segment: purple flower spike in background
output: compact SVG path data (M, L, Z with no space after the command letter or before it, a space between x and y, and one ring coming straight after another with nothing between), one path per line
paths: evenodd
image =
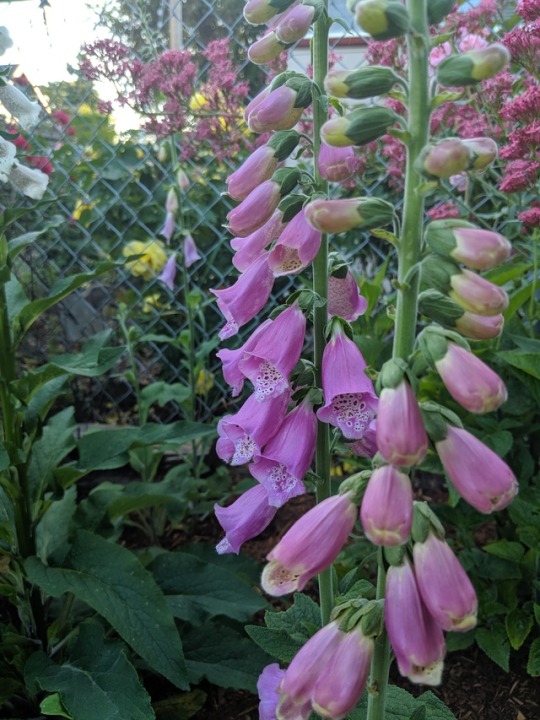
M267 557L269 562L263 571L261 582L264 591L271 595L278 596L302 590L310 579L330 565L335 559L345 544L358 516L358 509L350 493L343 493L322 501L298 519Z
M244 542L260 534L270 523L278 509L269 505L267 493L261 485L257 485L244 493L233 503L225 508L215 504L214 509L218 520L226 534L217 546L216 549L219 554L234 553L238 554L241 546Z
M183 246L184 260L186 268L190 267L202 257L199 253L198 249L192 236L189 233L184 236Z
M429 533L425 542L415 543L413 548L415 575L421 596L430 613L444 630L456 632L466 632L476 627L477 599L475 591L463 567L447 543L439 538L433 533Z
M259 720L276 720L276 710L279 699L278 688L286 672L281 669L276 662L264 668L257 682L257 688L259 699Z
M386 465L375 469L369 480L362 502L360 515L364 533L372 543L382 546L394 546L404 544L409 538L411 530L413 517L413 495L409 477L391 465Z
M227 321L219 334L220 339L225 339L237 334L240 327L254 318L267 302L273 286L274 277L268 266L268 253L264 253L240 276L235 284L228 288L220 290L210 289L217 298L217 305Z
M421 598L411 563L407 559L403 565L390 567L387 573L385 607L385 621L391 644L395 654L400 674L413 682L434 686L440 684L445 653L445 644L443 631L428 611Z
M322 233L312 228L308 223L305 217L304 211L302 208L287 225L279 237L269 256L269 266L276 277L298 273L310 265L316 256L321 243Z
M347 269L345 276L341 277L337 275L330 275L328 279L328 312L329 316L337 316L342 318L348 322L353 322L366 311L368 304L367 300L362 296L355 278L351 272Z
M164 283L168 287L171 292L174 291L174 282L176 275L176 253L173 253L168 259L161 273L157 279Z
M272 321L268 319L258 326L244 344L240 348L233 350L224 348L215 354L222 361L222 372L225 380L232 389L232 396L235 397L239 395L242 390L245 381L245 377L239 369L238 365L244 354L246 352L254 347L260 334Z
M305 487L302 481L311 464L315 452L316 434L316 419L311 403L305 401L286 416L277 433L267 444L261 454L254 457L254 462L248 466L251 474L257 480L266 488L270 505L280 507L291 498L305 493Z
M297 304L293 304L277 316L258 337L257 341L253 348L246 352L239 363L239 370L253 383L255 396L260 402L286 391L290 385L288 378L299 359L303 347L306 324L305 316Z
M393 465L409 467L421 463L426 455L428 444L428 440L416 398L408 382L403 378L396 387L386 387L381 391L377 415L377 447L383 458Z
M365 374L366 364L356 344L346 336L340 324L335 322L332 336L324 351L322 365L322 380L325 405L317 411L318 419L339 428L347 439L360 439L364 434L376 412L378 401L371 381Z

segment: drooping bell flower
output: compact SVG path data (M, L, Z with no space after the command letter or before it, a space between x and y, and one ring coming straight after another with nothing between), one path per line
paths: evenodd
M295 131L282 131L274 134L266 144L255 150L241 166L227 178L227 195L236 200L244 200L259 184L271 179L279 163L288 158L298 144L300 137Z
M19 89L10 84L6 84L0 87L0 101L9 114L16 118L23 129L28 131L33 129L39 120L40 107L38 103L30 101Z
M165 284L166 286L171 292L174 291L174 283L176 275L177 268L176 267L176 253L172 253L168 259L161 273L157 279Z
M28 197L35 200L41 200L47 188L49 180L49 176L42 172L36 169L32 169L22 165L15 159L9 173L8 181L14 188Z
M279 698L278 688L285 674L285 670L282 670L276 662L265 667L258 679L257 684L258 695L260 700L259 705L259 720L276 720L276 711Z
M499 233L479 228L470 223L455 219L446 219L428 223L424 237L431 249L439 254L450 257L474 270L488 270L500 264L509 257L511 250L511 245L507 239Z
M269 266L276 277L295 274L301 271L313 262L320 248L322 233L311 226L306 219L304 209L301 209L290 221L280 235L269 256Z
M267 444L260 455L254 455L254 462L248 466L251 475L261 483L267 491L270 505L280 507L291 498L303 494L306 489L302 481L310 466L315 452L316 436L316 419L311 402L305 400L288 414L276 433Z
M276 15L285 11L296 0L248 0L243 10L244 17L249 24L256 25L264 24L269 21Z
M332 182L340 182L348 179L353 176L357 163L355 153L353 147L333 147L323 142L322 141L317 162L320 175L325 179Z
M482 80L493 77L505 68L511 58L509 50L501 43L495 43L483 48L449 56L437 66L437 79L440 84L449 87L461 87L475 84Z
M183 245L184 261L186 268L190 268L193 264L202 258L200 254L193 238L190 233L184 235Z
M390 67L379 65L371 65L353 70L345 70L333 69L328 72L324 81L324 86L328 94L340 98L364 99L382 95L390 91L396 83L402 81Z
M217 298L217 305L227 321L219 333L220 339L225 339L238 333L239 328L255 317L265 305L268 300L273 286L274 277L268 265L268 251L257 259L238 279L231 287L220 290L210 290Z
M347 267L344 276L342 271L338 271L329 275L328 280L328 294L327 301L328 313L330 317L335 316L340 317L349 322L354 322L360 315L364 314L368 306L368 302L361 294L356 279Z
M435 366L445 386L454 399L463 407L470 412L480 414L494 411L507 400L507 392L504 382L492 369L472 353L453 342L448 342L447 353L435 362Z
M276 36L279 41L286 46L291 45L304 37L313 23L317 21L324 7L322 0L304 0L300 3L293 7L286 13L283 16L276 25L275 30Z
M417 171L429 177L438 178L447 178L465 171L469 168L471 160L471 154L469 149L460 138L448 138L435 144L428 144L422 151L416 163L416 167Z
M365 230L391 223L394 217L394 207L389 203L379 198L365 197L330 200L319 199L309 203L305 206L306 218L312 227L323 232L334 233L344 232L354 228Z
M241 237L248 236L266 223L275 211L282 197L290 192L297 183L300 177L299 171L295 169L282 168L275 171L271 179L266 181L255 187L239 205L227 214L230 232Z
M322 362L322 381L325 405L317 411L318 419L339 428L347 439L354 440L362 437L376 413L378 401L371 381L364 372L366 364L356 344L346 336L340 323L334 320L332 336L324 350Z
M504 316L501 314L490 316L483 316L465 311L462 316L455 321L455 328L459 333L468 338L481 340L492 339L499 336L502 331L504 323Z
M257 484L256 486L246 491L233 503L226 507L214 506L216 516L226 535L215 548L219 554L233 553L238 554L242 544L248 540L262 533L270 523L277 512L277 508L269 505L267 493L261 485Z
M388 129L396 123L398 116L389 108L378 106L372 106L358 108L342 116L332 118L324 123L321 129L321 138L324 142L333 147L360 146L370 143L387 133Z
M430 289L420 293L418 300L419 311L436 322L447 328L454 329L465 337L475 339L491 339L501 334L504 323L504 316L500 314L489 316L484 316L466 311L453 300L439 291Z
M303 345L306 327L306 319L302 311L297 304L293 304L281 313L259 334L256 342L252 348L244 353L238 365L240 371L252 382L256 399L261 402L285 392L290 388L289 375L299 360Z
M423 601L431 615L444 630L456 632L467 632L476 626L478 601L473 586L461 564L447 543L430 532L424 542L416 542L413 547L414 567L418 588Z
M257 327L244 344L240 348L234 349L223 348L215 355L221 360L223 377L232 389L232 396L235 397L239 395L243 388L245 377L239 368L239 362L243 357L244 353L253 348L256 343L258 337L273 320L268 319Z
M351 6L355 14L355 20L358 25L375 40L386 40L404 35L408 31L410 21L408 12L404 5L395 0L361 0L357 2L352 1Z
M270 243L278 238L286 226L283 222L283 214L281 210L277 209L266 223L248 236L244 237L239 237L231 239L231 246L236 252L232 259L233 265L240 271L244 271L263 253Z
M516 478L506 463L493 451L468 431L451 425L446 425L446 438L435 441L436 449L445 470L453 485L466 502L479 511L486 514L505 508L513 500L519 488Z
M391 360L385 366L382 373L383 389L380 394L377 416L377 443L378 449L382 456L387 462L397 466L411 466L421 463L425 457L428 446L428 440L415 394L403 374Z
M443 632L424 604L419 592L413 568L406 558L404 564L390 567L387 571L385 605L385 622L391 644L395 654L400 674L413 682L434 686L440 684L445 653L445 644Z
M278 596L302 590L311 578L330 566L345 544L358 516L358 509L353 499L353 495L349 492L327 498L315 506L297 520L268 555L269 562L264 568L261 581L263 590L270 595Z
M369 458L373 458L377 452L376 435L376 419L373 419L370 423L362 438L347 444L347 448L357 456Z
M7 182L9 174L16 158L16 145L0 137L0 182Z
M247 54L250 61L255 64L260 65L271 62L277 58L289 46L279 41L277 36L275 30L274 29L262 36L249 46Z
M219 420L217 428L219 437L216 446L217 455L226 462L234 466L250 462L255 453L260 454L262 448L277 431L286 415L290 394L285 392L270 398L262 403L253 395L249 396L238 412L232 415L226 415Z
M304 74L291 71L286 71L275 77L271 84L269 92L263 91L247 107L244 114L245 119L252 132L261 133L278 130L291 130L301 118L304 109L312 103L312 83Z
M411 483L409 477L391 465L386 465L375 469L370 478L362 501L360 517L365 534L372 543L381 546L394 546L404 544L409 538L411 530L413 517L413 497Z

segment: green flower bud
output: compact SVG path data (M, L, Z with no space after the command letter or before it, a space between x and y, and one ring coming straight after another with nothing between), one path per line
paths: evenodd
M471 161L471 154L469 149L465 143L459 138L448 138L436 144L430 144L424 147L416 162L416 167L417 171L430 177L441 178L447 178L465 171L469 168Z
M364 99L380 95L390 91L399 78L390 68L383 66L369 66L352 71L348 70L333 70L328 73L325 79L324 84L327 93L338 98Z
M388 224L394 219L394 208L390 203L378 198L361 197L354 198L331 200L318 199L305 206L305 217L312 227L323 232L336 233L344 232L354 228L365 230Z
M428 0L427 5L427 11L428 21L430 25L435 25L442 21L452 10L456 4L456 0Z
M389 128L395 123L398 117L393 111L387 108L377 106L375 107L363 107L355 110L343 117L334 118L324 123L321 129L321 139L329 145L336 147L343 147L353 145L363 145L373 141L385 134Z
M485 79L491 78L505 68L510 61L510 54L507 48L499 42L478 50L473 50L457 55L452 55L441 62L437 68L437 79L440 84L449 87L462 87L468 85L473 85Z
M360 28L372 36L373 40L386 40L404 35L409 29L409 15L404 5L395 0L362 0L354 5L355 19Z

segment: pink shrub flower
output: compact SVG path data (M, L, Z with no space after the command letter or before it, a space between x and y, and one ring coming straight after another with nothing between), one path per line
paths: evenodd
M311 264L316 256L321 243L322 233L312 228L306 219L304 209L301 209L287 225L280 235L269 256L269 266L276 277L295 274L301 271Z
M375 469L370 478L362 501L360 517L365 534L373 544L384 546L394 546L404 544L409 538L412 526L413 512L413 495L409 477L391 465L386 465Z
M265 446L262 453L254 456L254 462L249 465L250 474L261 483L267 491L270 505L280 507L291 498L302 494L306 491L302 480L310 466L315 452L316 436L316 418L310 402L304 401L288 414L277 432Z
M269 554L266 558L270 561L264 568L261 581L264 591L271 595L278 596L302 590L309 580L326 568L333 562L345 544L358 516L358 510L350 492L325 499L298 519Z
M463 407L470 412L479 414L493 411L499 408L507 399L506 387L500 377L483 362L472 353L453 342L449 342L446 354L435 362L435 366L441 377L445 386L454 399ZM381 396L380 407L382 404L382 394Z
M342 318L348 322L354 322L360 315L364 314L368 306L368 302L361 294L356 280L352 273L347 269L345 275L341 277L341 273L335 274L331 274L328 279L328 296L327 300L329 317L337 316Z
M389 463L399 466L412 466L422 462L426 454L428 446L428 440L418 405L414 394L407 380L403 379L396 387L385 387L380 394L377 416L377 447L383 458Z
M259 325L247 340L240 348L234 349L223 348L215 354L222 361L222 372L225 380L232 389L232 396L235 397L239 395L243 388L245 377L239 368L239 362L243 357L245 352L253 348L256 343L259 336L272 321L268 319Z
M336 323L331 339L324 350L322 364L322 381L325 405L317 411L318 419L339 428L347 439L353 440L360 439L364 434L376 412L378 401L371 381L364 372L366 364L356 344L346 336L340 325Z
M262 533L270 523L277 512L277 508L269 505L267 493L261 485L257 485L244 493L233 503L226 507L214 506L216 516L226 535L215 548L219 554L234 553L238 554L241 546L244 542Z
M448 424L446 438L435 442L436 448L446 473L459 494L472 506L483 513L489 513L506 508L518 492L517 480L509 467L499 456L468 431Z
M403 565L390 567L387 572L385 606L385 621L391 644L395 654L400 674L413 682L429 685L440 685L445 653L445 644L442 630L425 606L419 592L413 568L410 562L406 559Z
M238 333L239 328L254 318L267 302L273 286L274 277L268 265L268 253L264 253L245 271L231 287L220 290L210 289L217 298L217 305L227 321L219 334L220 339L226 339Z
M475 627L478 602L475 591L465 571L448 544L431 532L423 543L414 543L413 550L415 575L422 600L435 620L444 630L456 632L466 632Z
M249 235L245 237L239 237L231 239L231 246L236 252L232 259L233 265L240 271L245 271L264 251L271 242L279 237L286 225L282 222L283 218L283 214L278 208L266 223Z

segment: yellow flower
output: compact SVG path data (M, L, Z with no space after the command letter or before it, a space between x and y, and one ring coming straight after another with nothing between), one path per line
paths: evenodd
M143 298L142 313L150 313L154 311L154 310L164 306L159 302L160 292L148 295Z
M201 368L199 372L195 382L195 391L197 395L206 395L211 388L213 387L214 383L214 374Z
M208 100L203 93L199 92L195 92L190 99L189 104L189 109L193 112L199 110L208 104Z
M72 213L72 218L77 221L79 221L83 213L91 210L95 207L95 203L88 204L84 203L79 197L76 202L75 207Z
M122 250L124 257L128 257L134 255L140 255L139 258L127 262L126 266L133 276L140 276L145 280L150 280L162 270L166 263L167 259L167 255L163 243L158 240L151 240L147 242L141 241L131 241L126 244Z

